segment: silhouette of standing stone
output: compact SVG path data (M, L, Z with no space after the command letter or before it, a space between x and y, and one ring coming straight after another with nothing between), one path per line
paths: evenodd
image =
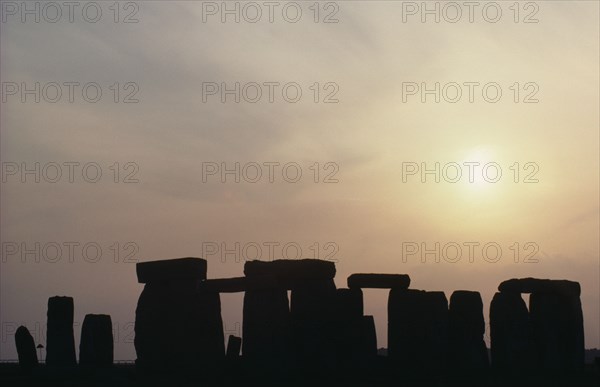
M375 324L373 316L363 316L361 320L362 324L361 343L361 347L360 351L361 357L371 358L375 358L377 355L377 340L376 333Z
M491 304L495 311L499 309L505 312L495 312L492 321L492 327L500 327L508 318L507 313L519 314L519 321L523 320L523 305L515 306L506 311L503 305L508 304L506 300L518 293L531 293L530 298L529 313L530 329L528 333L531 345L528 352L532 354L530 362L533 366L546 372L579 372L583 370L585 353L584 344L583 316L580 298L581 288L579 283L572 281L529 278L505 280L497 287L500 291L497 302ZM498 333L504 330L495 330L492 337L492 352L497 355L498 366L502 367L505 363L526 355L515 354L512 344L511 338ZM505 357L506 348L512 349ZM512 357L509 361L508 356Z
M407 289L410 285L410 276L403 274L353 274L347 278L348 288L366 288L387 289L396 288Z
M491 350L491 355L492 365L495 370L503 374L512 373L519 374L531 368L531 363L535 361L532 355L531 330L527 306L519 293L509 292L501 292L494 295L490 306Z
M49 366L76 366L75 344L74 340L73 327L74 310L73 297L50 297L48 301L47 326L46 364Z
M250 261L244 265L244 272L249 282L264 278L274 287L270 290L254 290L246 292L244 304L244 356L248 355L253 356L277 352L288 351L298 360L300 365L310 368L331 364L330 356L334 353L334 342L332 320L332 314L336 298L336 289L333 280L336 271L334 262L312 259L300 260ZM287 300L287 289L291 289L291 307L285 315L282 300ZM265 320L258 311L260 308L277 310ZM261 341L255 340L254 335L265 336L266 345L262 346ZM263 304L256 298L263 294ZM247 332L256 332L249 336ZM291 338L291 347L287 346Z
M530 297L530 312L534 345L538 361L543 370L557 373L564 372L569 373L583 370L585 354L584 350L583 321L580 297L565 294L541 293L533 292Z
M226 355L229 358L238 358L240 354L241 344L242 346L242 340L241 338L236 336L230 335L228 339L228 341Z
M17 330L15 336L15 341L18 355L19 365L24 369L29 369L34 367L38 365L38 360L34 340L29 331L25 326L20 326Z
M243 356L254 361L269 361L284 362L289 360L291 332L288 294L285 289L273 289L269 290L248 290L244 295L243 318Z
M210 371L223 360L225 353L222 319L219 293L200 289L200 281L206 278L206 261L199 258L184 258L141 263L137 263L138 282L147 281L138 301L135 325L135 345L137 356L136 365L147 371L158 371L162 369L179 370L205 369Z
M358 289L346 289L342 288L336 290L336 297L334 314L338 320L345 321L357 318L359 319L363 317L363 294L360 288Z
M400 367L408 371L419 371L425 369L438 369L442 367L444 354L446 350L447 336L448 312L447 301L443 292L427 292L419 290L394 288L390 290L388 302L388 355L392 361Z
M308 370L316 370L320 371L334 366L334 360L330 359L335 355L335 330L334 315L336 300L336 288L333 279L327 280L306 280L296 286L291 293L291 315L293 324L294 350L300 362Z
M485 323L483 315L483 303L479 292L469 291L455 291L450 298L449 319L449 362L452 369L459 372L464 371L482 371L488 368L489 363L487 353L487 349L483 337L485 330Z
M367 345L364 341L369 340L364 336L368 335L363 318L363 296L361 288L355 289L336 289L336 299L333 312L336 354L339 365L346 368L353 369L367 356Z
M112 323L110 315L101 315L89 314L85 316L81 332L79 359L79 364L89 366L111 366L113 363L113 344Z

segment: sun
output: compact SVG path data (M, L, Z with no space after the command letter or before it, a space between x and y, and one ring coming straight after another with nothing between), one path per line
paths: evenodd
M487 190L495 186L501 178L502 170L498 163L494 158L493 152L488 148L482 147L478 147L469 151L461 162L462 170L463 175L461 181L468 189L478 191Z

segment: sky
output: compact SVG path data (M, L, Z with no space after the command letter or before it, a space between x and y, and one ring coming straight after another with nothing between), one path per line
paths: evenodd
M336 261L336 286L345 288L348 275L361 272L410 274L412 288L444 291L449 299L454 290L481 291L487 323L490 303L500 281L525 277L566 279L581 282L586 348L600 347L599 176L599 4L594 1L476 2L473 8L457 3L397 1L277 2L199 2L192 1L76 2L72 9L61 3L29 2L25 10L20 2L1 1L0 68L2 99L0 110L2 172L0 231L2 258L0 278L1 359L15 359L14 332L23 323L44 344L47 298L56 295L74 296L77 344L83 317L90 312L111 314L115 337L115 360L135 360L133 323L136 303L144 285L136 283L135 262L193 256L208 259L208 278L241 277L245 259L316 258ZM365 314L374 314L379 347L387 346L387 290L365 290ZM225 334L241 335L243 294L221 295Z

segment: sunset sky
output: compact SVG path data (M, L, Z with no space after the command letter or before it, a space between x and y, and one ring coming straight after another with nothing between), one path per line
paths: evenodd
M221 2L121 2L118 15L110 6L113 2L95 2L103 14L95 24L82 16L83 5L54 23L55 9L41 9L39 24L3 3L1 30L1 233L2 248L0 311L2 326L1 359L15 359L14 330L23 323L41 343L48 296L69 295L75 299L75 321L81 324L86 313L110 313L116 330L115 359L134 360L133 324L137 299L143 287L136 279L134 262L191 256L207 258L209 279L243 276L244 254L255 257L258 245L263 258L295 258L299 246L303 257L337 260L336 286L345 288L348 275L359 272L410 274L412 288L444 291L449 299L453 290L480 290L487 324L489 304L501 280L525 277L568 279L581 282L586 348L600 347L599 176L599 3L594 1L541 1L511 9L512 2L498 2L502 15L493 23L494 10L479 2L470 23L465 6L457 23L446 20L457 15L440 2L440 23L431 15L422 23L419 3L378 1L296 2L303 14L294 22L296 8L278 1L270 23L268 7L262 6L262 18L255 23L244 20L257 14L240 1L240 22L220 13ZM379 347L387 346L387 291L366 290L364 312L375 316ZM221 295L226 334L241 334L243 294ZM94 104L83 99L82 86L94 82L103 90L100 100ZM481 165L500 166L502 174L494 184L482 178ZM440 165L440 182L431 174L420 176L422 167L433 169ZM223 165L231 170L239 163L239 184L233 174L220 176ZM240 82L240 102L221 88L232 89ZM40 183L33 173L22 175L23 166L32 170L40 164ZM467 164L477 162L474 181L469 183ZM34 89L39 82L40 102L21 88ZM66 83L78 82L70 103ZM423 85L432 91L439 81L439 95L422 93ZM439 242L441 253L422 254L422 246L432 251ZM453 183L457 165L461 167L462 178ZM402 174L415 165L420 169L415 175ZM263 96L251 103L258 84ZM420 252L409 256L405 249L417 246ZM458 245L463 257L451 263ZM63 177L52 183L58 164ZM95 170L98 165L103 175L94 184ZM488 169L487 180L495 180L495 169ZM58 244L63 254L52 263ZM73 183L68 180L69 165L73 165ZM253 183L258 164L263 175ZM467 85L475 85L470 103ZM82 165L93 163L82 178ZM267 91L275 83L272 103ZM94 263L97 245L103 252ZM95 99L93 87L84 97ZM475 245L472 263L467 253ZM77 344L81 326L74 328ZM494 260L497 245L503 252ZM492 246L484 257L482 246Z

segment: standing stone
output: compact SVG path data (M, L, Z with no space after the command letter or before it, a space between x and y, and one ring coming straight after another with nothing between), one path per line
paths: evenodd
M363 294L361 289L347 289L341 288L336 290L336 296L334 308L334 314L337 320L341 320L343 321L355 318L362 318L364 306L363 305Z
M371 359L376 358L377 354L377 339L374 318L370 315L368 316L363 316L361 319L362 324L361 335L361 343L360 354L362 358Z
M530 311L533 339L536 357L541 367L545 372L562 373L582 372L584 365L584 355L583 316L579 297L567 294L539 293L533 292L530 297Z
M332 329L335 335L335 344L338 367L343 367L347 369L355 369L358 364L368 355L367 351L366 336L369 332L366 330L363 313L363 295L361 289L336 289L336 298L333 313L333 325Z
M509 292L495 293L490 306L491 352L492 367L500 374L520 374L531 368L531 364L535 360L532 352L531 331L527 306L519 293Z
M140 263L136 266L139 282L147 281L138 301L135 325L135 345L137 356L136 365L147 371L174 370L213 370L225 357L224 337L219 293L202 289L199 282L206 278L206 261L199 258L183 258L170 260Z
M295 358L297 366L309 369L318 369L324 365L331 366L335 350L332 319L336 297L336 289L333 280L336 265L332 262L313 259L300 260L250 261L245 263L244 270L248 284L252 284L246 292L244 300L244 337L243 350L244 356L256 357L264 354L275 355L280 364L282 359ZM267 282L264 290L256 288L264 278ZM287 302L287 289L291 289L291 308Z
M581 372L584 368L584 358L585 354L584 345L583 315L580 301L581 287L579 283L574 281L527 278L521 279L512 279L502 282L498 288L501 295L509 294L530 293L529 317L530 325L530 354L529 369L537 369L543 372L561 373ZM506 339L501 339L496 335L495 345L497 349L510 345ZM499 319L506 318L505 313L494 313ZM520 314L523 309L520 305ZM498 355L501 360L503 355Z
M426 330L424 340L424 346L428 348L429 354L426 368L431 371L439 372L445 369L449 343L448 332L449 320L448 301L443 291L431 291L424 294L425 298L424 301L427 308L426 313L427 318L426 325Z
M307 280L300 283L291 291L291 312L293 331L293 342L294 350L300 363L307 368L321 371L334 366L335 348L335 331L336 327L334 323L335 318L334 314L336 301L336 288L333 279L327 280Z
M449 364L452 371L460 372L469 371L482 371L486 370L489 364L486 346L483 337L485 330L485 323L483 315L483 303L479 292L469 291L455 291L452 295L450 300L449 317Z
M89 314L85 316L81 332L79 359L79 364L83 366L111 366L113 363L113 344L112 323L110 315L101 315Z
M46 364L49 366L72 366L76 365L75 345L73 329L74 309L73 297L50 297L48 301L47 322L47 327Z
M245 292L243 310L243 339L242 348L244 357L256 362L267 362L271 361L282 362L289 361L291 342L291 326L288 295L286 289L273 289L269 290L250 290Z
M226 353L226 357L229 358L238 358L240 355L240 351L242 343L242 339L239 337L233 335L229 335Z
M447 301L443 292L428 292L412 289L397 289L390 289L388 304L388 355L392 361L400 367L408 371L419 371L429 369L441 369L444 365L444 355L447 345L447 332L448 316Z
M20 326L17 330L15 336L15 340L18 356L19 363L20 367L26 370L30 369L38 365L38 360L34 340L28 329L24 326Z
M332 316L336 302L336 287L332 278L327 280L307 280L300 283L292 289L291 296L291 311L292 317L296 320L330 320Z

